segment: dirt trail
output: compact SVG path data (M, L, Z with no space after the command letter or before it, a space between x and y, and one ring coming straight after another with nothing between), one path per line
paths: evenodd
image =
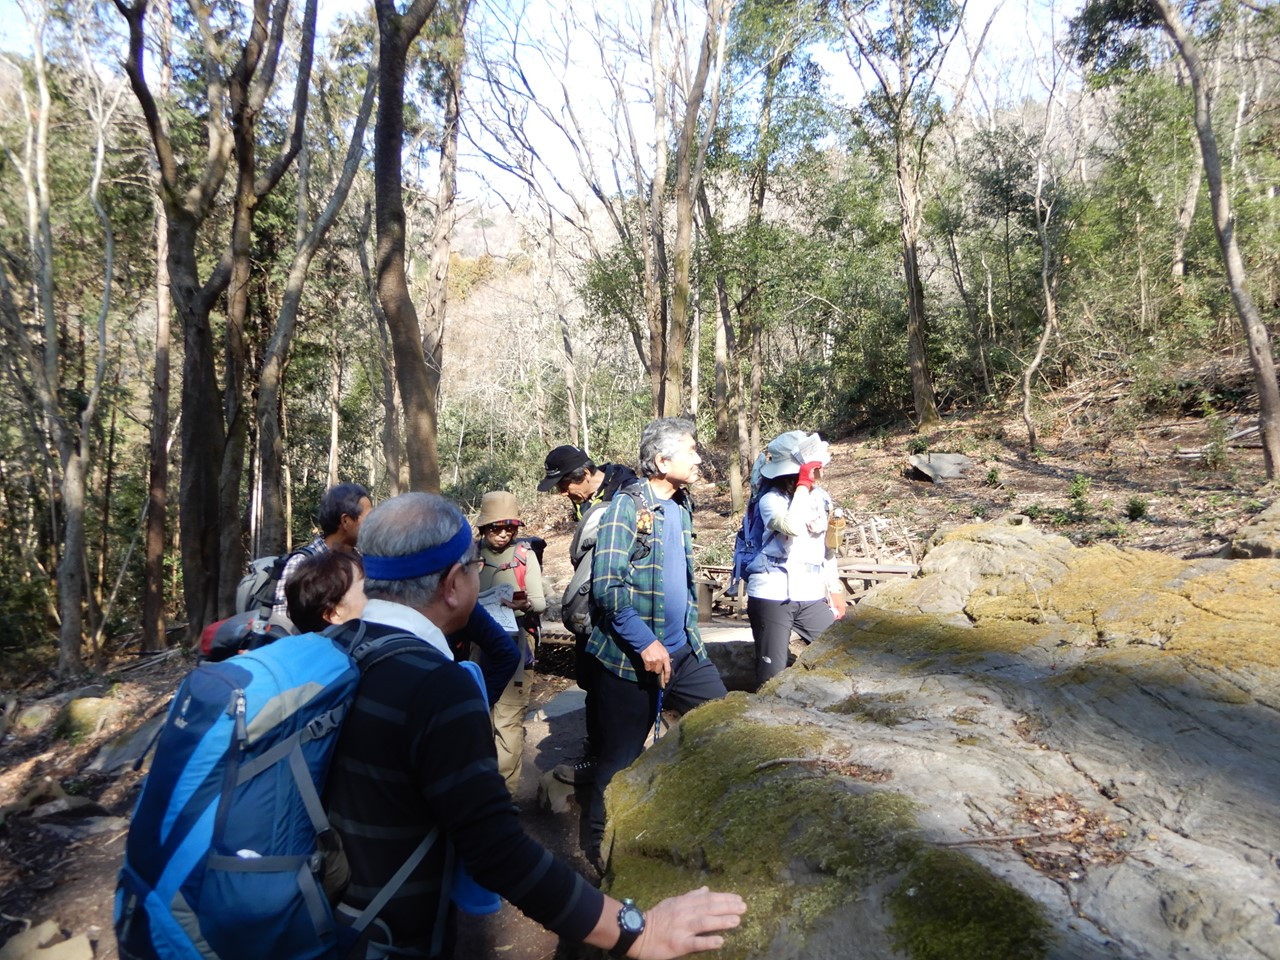
M944 429L923 438L901 430L833 444L834 459L824 484L853 517L890 516L922 543L939 525L1020 512L1078 543L1101 541L1156 550L1185 557L1214 555L1224 547L1235 530L1274 498L1275 488L1264 483L1260 450L1230 450L1221 469L1208 470L1203 460L1176 456L1177 451L1204 447L1213 441L1212 425L1201 419L1182 419L1110 432L1104 423L1045 430L1046 451L1030 459L1017 443L1022 429L1015 418L988 417L949 421ZM0 940L30 924L53 918L66 932L89 935L100 959L117 956L111 929L112 896L125 833L121 830L70 840L48 828L70 818L34 817L28 812L11 814L0 828ZM191 663L180 655L144 669L106 675L112 698L126 705L120 717L77 744L55 738L49 726L11 730L0 743L0 806L13 803L47 780L94 804L76 815L128 816L137 797L138 773L108 777L85 769L104 743L161 708ZM579 866L577 817L539 812L536 805L537 776L578 751L581 722L572 716L549 723L535 719L529 723L520 800L527 829L549 848ZM507 905L495 918L464 932L489 955L518 960L576 955ZM555 597L570 573L566 552L572 528L563 499L541 496L524 507L530 531L547 537L546 570ZM701 484L695 490L698 557L721 563L730 550L735 521L724 486ZM976 461L965 478L940 485L909 479L902 471L909 453L922 446L936 452L964 452ZM562 677L544 671L533 689L536 706L570 687L568 657L559 666ZM38 679L12 689L22 708L71 688ZM112 665L116 670L135 661L125 656Z

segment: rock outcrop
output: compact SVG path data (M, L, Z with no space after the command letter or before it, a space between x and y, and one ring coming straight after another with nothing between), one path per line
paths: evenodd
M1276 501L1238 531L1231 544L1231 555L1237 558L1274 558L1280 555L1280 501Z
M751 911L721 956L744 958L883 958L1003 960L1181 957L1226 960L1280 957L1280 560L1195 561L1102 546L1079 549L1014 518L950 531L932 543L918 579L881 586L763 690L695 710L609 788L613 889L646 902L703 882L747 895Z

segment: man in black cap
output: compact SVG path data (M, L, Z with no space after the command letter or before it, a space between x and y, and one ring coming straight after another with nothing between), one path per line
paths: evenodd
M570 558L576 570L562 601L562 622L575 638L575 679L585 694L585 714L586 734L581 758L556 766L554 774L558 780L573 785L590 783L594 779L599 736L594 693L596 670L585 648L591 632L588 604L590 593L591 562L597 528L605 506L620 490L639 488L640 480L631 468L617 464L596 465L584 451L574 445L561 445L550 451L545 460L545 476L538 486L540 492L557 491L571 502L578 525L570 547Z
M597 503L608 502L620 488L638 481L635 470L619 464L605 464L597 466L585 452L573 445L562 445L553 449L545 459L545 476L538 486L540 492L556 491L566 496L573 505L575 519L581 521L588 510Z

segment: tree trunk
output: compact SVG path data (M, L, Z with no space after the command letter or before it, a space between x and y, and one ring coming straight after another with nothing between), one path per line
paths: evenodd
M142 651L159 652L167 646L164 611L165 603L165 531L167 516L167 501L169 446L170 343L172 304L168 273L168 220L165 204L161 199L162 179L157 174L155 205L155 292L156 314L155 358L150 409L151 427L149 450L149 484L145 534L144 581ZM171 52L172 10L167 2L160 7L159 61L160 65L159 89L162 100L168 99L172 78Z
M375 0L379 34L378 96L374 165L377 280L378 298L387 321L392 342L396 373L407 422L407 455L412 490L439 491L439 480L433 386L426 362L417 312L409 293L405 265L405 215L403 199L401 159L404 119L404 79L407 49L435 8L436 0L415 0L407 14L398 15L392 0Z
M947 230L948 251L955 281L969 321L972 335L971 356L981 375L985 395L990 398L993 393L986 353L982 337L982 329L976 306L966 283L955 235L952 231Z
M673 270L672 307L666 335L665 363L661 416L677 416L684 412L684 356L686 348L692 245L692 198L689 193L688 182L681 177L682 170L677 176L676 193L676 230L673 254Z
M1268 331L1248 291L1244 264L1235 236L1235 221L1229 196L1223 182L1221 162L1211 119L1211 113L1203 66L1197 46L1168 0L1153 0L1166 29L1187 68L1191 80L1195 101L1194 119L1208 186L1216 233L1231 294L1249 350L1260 407L1259 423L1267 477L1275 478L1280 467L1280 393Z
M1038 237L1042 253L1040 274L1044 311L1044 324L1035 355L1024 371L1022 386L1022 413L1028 436L1028 450L1033 456L1038 445L1038 438L1031 409L1032 385L1035 375L1044 358L1049 342L1057 331L1056 297L1059 275L1053 261L1053 251L1048 229L1052 214L1053 204L1044 201L1044 163L1042 159L1037 165L1037 183L1034 198ZM1053 116L1051 103L1050 118ZM1042 151L1046 148L1042 142ZM1047 132L1044 141L1048 140Z
M363 217L358 228L357 254L369 304L381 345L378 358L383 387L382 395L383 413L382 444L388 479L389 495L398 496L402 491L399 416L399 403L394 371L391 359L391 347L386 320L378 300L376 288L368 262L367 251L372 212L366 200Z
M282 489L283 493L284 553L292 552L293 546L292 475L290 460L287 452L289 448L288 437L287 401L282 391L279 402L280 433L283 450L281 461Z
M700 184L697 196L704 226L716 265L715 282L717 313L715 348L716 440L722 441L729 458L729 478L732 510L741 513L745 500L743 486L741 375L726 275L723 267L724 253L717 225L713 217L704 186Z
M273 86L288 0L255 0L248 38L228 78L220 65L224 55L207 6L192 5L203 45L197 66L206 83L207 144L203 168L187 170L185 154L174 149L166 121L145 80L144 33L147 0L113 0L130 29L126 69L156 151L169 223L169 276L175 308L182 324L184 345L182 396L180 512L184 595L188 620L188 643L195 643L203 626L229 610L242 564L240 490L247 430L244 400L244 323L247 312L248 254L254 208L276 185L301 149L311 68L317 0L306 0L288 143L266 171L255 177L251 166L257 119ZM230 243L205 283L200 282L196 243L223 184L233 149L238 162ZM210 416L219 396L209 313L230 282L226 339L227 390L223 396L223 417Z
M217 612L219 617L232 613L236 586L245 565L241 524L237 520L240 514L242 477L247 443L248 420L245 405L245 373L247 365L246 327L249 298L253 222L258 201L256 189L256 113L250 101L249 86L257 58L243 56L232 73L229 87L237 178L233 203L230 248L230 274L224 330L223 389L224 446L221 452L218 487L220 537ZM264 45L267 35L266 0L258 0L246 51Z
M744 413L739 399L738 427L741 441L746 443L745 456L741 457L744 469L749 469L762 448L760 429L763 374L763 325L754 303L759 284L757 258L749 256L743 282L743 296L737 309L743 337L747 341L751 365L749 407ZM747 217L747 231L750 242L757 245L767 191L770 156L768 149L772 119L772 107L777 77L792 55L787 51L766 63L760 114L757 123L757 151L754 159ZM738 397L742 397L740 364L736 364Z
M717 316L714 335L713 406L716 441L727 441L730 428L731 411L728 404L730 362L728 345L731 332L732 319L729 310L727 285L722 266L717 262L714 281L716 294Z
M720 0L707 0L707 18L695 72L687 91L683 121L677 143L677 169L675 185L676 231L673 259L674 273L670 322L667 334L667 362L664 375L663 400L665 415L676 416L684 413L684 357L690 301L690 281L695 197L700 184L707 140L715 124L718 105L719 66L724 52L721 31L724 9ZM710 113L702 125L703 136L699 137L699 117L714 57L715 65Z
M654 416L663 416L666 409L666 372L670 361L667 304L667 270L664 221L669 151L669 111L668 96L670 77L662 56L661 43L666 6L663 0L653 0L651 7L649 47L653 86L655 159L653 177L649 185L647 230L649 234L644 246L644 286L649 343L650 381ZM635 164L639 171L639 157Z
M436 210L427 280L426 310L423 319L423 350L426 361L428 390L427 405L431 438L429 447L435 476L433 489L439 489L439 473L437 445L438 404L443 363L451 241L456 215L457 150L460 131L460 100L462 91L464 50L462 42L470 0L461 0L455 11L457 36L445 58L445 101Z
M1175 231L1171 275L1174 281L1177 295L1181 298L1184 294L1186 269L1185 256L1185 243L1193 222L1203 175L1203 167L1201 163L1193 163L1188 179L1186 191L1178 212L1177 225Z
M571 332L562 292L556 278L559 259L559 244L554 215L548 208L547 215L548 237L547 260L547 290L552 302L561 337L561 366L566 392L566 411L568 430L568 443L580 447L579 413L577 408L578 394Z
M557 303L557 317L560 327L563 356L562 367L566 390L566 411L568 422L569 444L580 447L580 429L578 407L578 394L574 366L574 357L568 321L562 305Z
M82 604L84 589L83 561L85 542L85 458L75 451L64 461L61 494L63 509L63 552L58 568L58 587L60 628L58 672L59 676L69 676L80 672L82 668L80 648L83 632Z
M160 652L166 645L164 606L165 590L164 571L169 448L170 324L172 309L168 276L168 224L164 205L157 196L155 212L156 252L156 326L155 357L151 402L151 430L149 450L149 487L145 539L143 626L143 652Z
M111 526L110 519L115 473L116 445L119 403L120 357L120 342L117 347L111 399L111 413L107 433L101 499L99 543L91 608L101 612L106 601L107 562L109 554ZM96 667L97 659L96 635L101 632L96 625L102 622L97 620L94 627L95 641L93 647Z
M211 292L202 293L197 277L196 250L196 222L183 211L169 209L169 272L172 293L183 331L183 353L181 397L179 508L184 599L188 621L187 644L195 644L204 625L218 619L218 595L221 518L219 504L218 474L225 445L222 417L208 414L218 408L219 393L214 365L214 347L210 324Z
M337 485L339 478L338 462L339 458L339 442L342 354L336 324L331 332L331 341L329 399L329 444L327 464L326 487L330 488Z
M919 205L918 185L906 154L905 144L898 143L896 173L901 212L904 277L906 283L908 352L913 401L918 430L932 429L940 422L927 359L924 290L919 270Z
M314 225L308 223L307 200L299 196L297 245L272 333L259 374L256 417L263 506L263 520L259 554L278 553L285 548L287 527L282 501L284 450L280 427L281 409L280 398L285 364L296 328L301 299L311 263L345 202L364 153L364 140L376 90L377 69L371 65L339 179ZM358 250L367 292L374 301L364 245L368 238L367 215ZM380 364L386 365L385 349L379 356Z
M757 311L752 307L746 317L741 318L746 328L744 332L749 341L750 360L749 401L747 412L749 433L748 464L753 463L763 448L761 433L761 412L763 373L763 327Z
M700 293L696 288L693 294L693 303L692 307L693 321L690 346L691 350L689 386L689 401L686 407L691 417L696 420L699 408L699 382L701 339L702 321Z

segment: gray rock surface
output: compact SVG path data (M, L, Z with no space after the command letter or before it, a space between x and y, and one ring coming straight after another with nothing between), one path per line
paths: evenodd
M111 775L117 775L124 772L145 755L149 758L148 751L152 745L158 732L165 722L166 714L162 711L137 728L114 739L103 746L86 769L87 772L99 772ZM144 772L150 767L145 762L141 768Z
M29 705L20 709L17 715L15 723L15 730L28 734L41 732L52 723L59 713L60 705L50 700L46 700Z
M46 921L33 926L9 939L0 950L0 960L22 960L27 954L56 939L61 935L58 926L54 921Z
M742 621L716 621L700 624L700 631L710 658L717 668L726 687L731 690L752 690L755 686L755 659L754 644L750 628Z
M0 950L0 960L93 960L93 950L88 937L84 934L64 939L56 923L52 921L46 921L12 937Z
M1096 547L1082 549L1014 519L952 531L935 539L916 580L880 586L757 696L693 712L609 792L617 890L676 869L715 886L747 889L754 917L724 952L725 957L847 957L854 942L860 958L920 957L1185 958L1192 960L1278 960L1280 953L1280 561L1180 561L1166 556ZM872 814L814 825L815 811L893 801L909 801L911 815L871 845L850 841ZM689 818L690 839L652 827L651 804L697 808L708 777L722 777L704 814ZM758 816L764 833L745 864L724 847L744 816ZM759 799L774 791L791 798L791 809L735 813L731 797L747 788ZM969 936L995 938L989 953L964 951ZM707 770L724 753L740 757L738 766ZM781 832L792 839L772 854L768 835ZM1022 913L1021 896L1038 905L1039 921ZM675 760L704 765L701 780ZM840 868L853 855L862 866Z
M129 823L128 818L109 816L96 816L81 820L69 822L41 824L41 829L56 836L72 841L80 841L100 834L122 832L128 829Z
M1250 523L1241 528L1233 539L1231 545L1231 555L1236 558L1274 558L1280 555L1280 499L1262 512Z
M909 457L909 465L912 472L936 483L959 478L976 462L962 454L932 453L924 454L914 454Z

